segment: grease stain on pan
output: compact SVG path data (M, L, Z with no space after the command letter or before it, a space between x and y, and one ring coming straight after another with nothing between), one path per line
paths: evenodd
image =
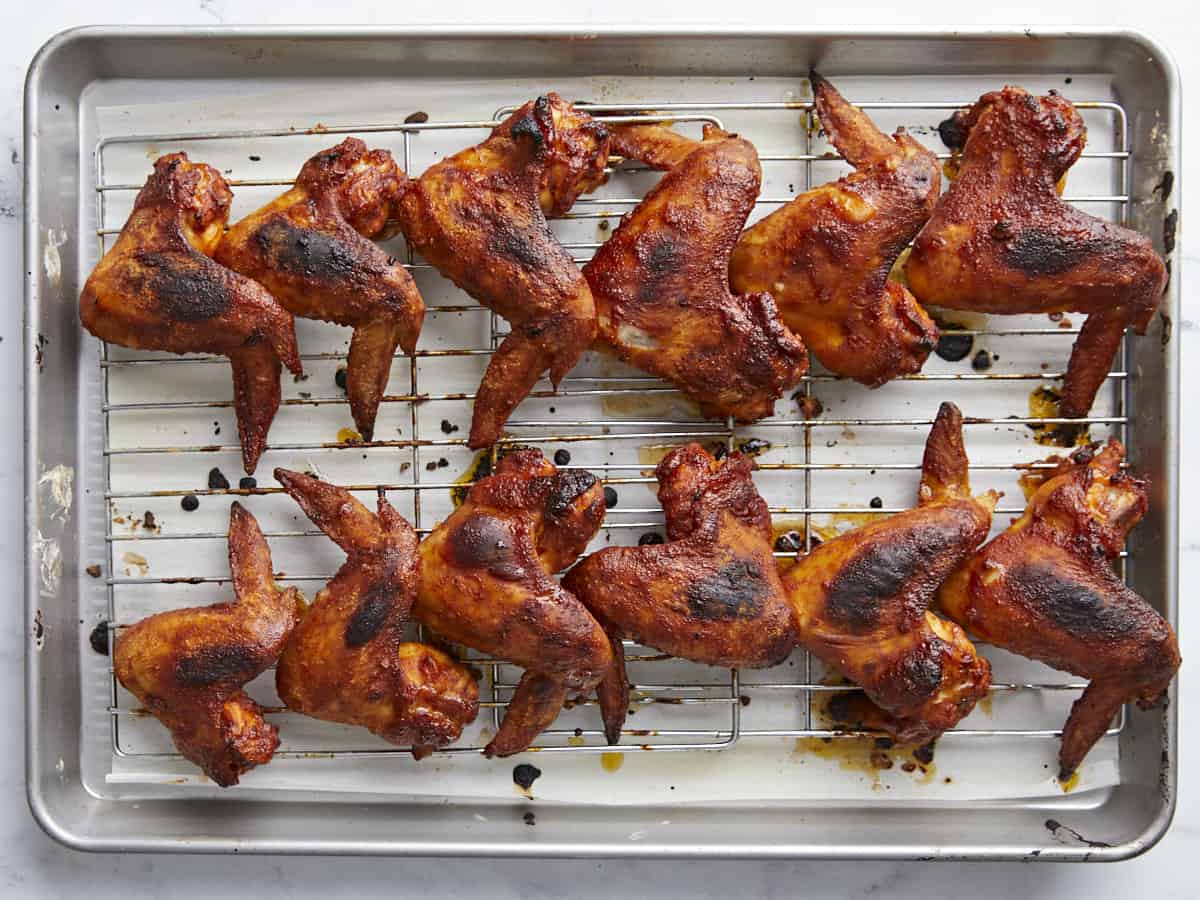
M39 530L36 534L34 542L34 549L39 561L39 591L41 597L54 598L58 596L62 573L62 561L61 548L57 539L45 537Z
M66 524L73 501L73 483L74 471L72 467L60 464L43 471L37 482L39 488L45 487L47 496L44 502L48 505L50 519Z
M58 231L53 228L46 229L45 243L43 249L43 267L44 273L49 282L56 288L61 287L62 277L62 266L59 248L66 244L68 240L66 230Z

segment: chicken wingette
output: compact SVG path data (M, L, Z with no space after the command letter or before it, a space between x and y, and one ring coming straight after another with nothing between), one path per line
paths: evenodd
M1083 448L1053 469L1026 476L1034 490L1023 515L952 574L937 594L941 610L973 634L1000 647L1090 680L1090 684L1073 706L1063 732L1060 759L1061 778L1069 777L1110 725L1124 703L1135 700L1145 708L1159 701L1181 663L1179 646L1172 628L1145 600L1124 584L1111 567L1129 533L1147 511L1145 482L1121 470L1125 449L1114 439L1106 445Z
M603 548L568 571L564 583L605 626L612 639L614 664L597 689L608 743L617 744L628 707L629 693L621 639L627 637L680 658L724 667L766 667L780 663L796 645L791 606L780 581L772 551L772 527L769 509L752 482L753 458L737 452L719 461L694 442L670 452L657 466L658 495L665 512L668 542L657 545Z
M233 226L219 244L214 258L220 263L264 285L292 314L354 328L347 362L346 391L355 426L365 440L373 438L376 415L387 384L396 347L411 355L415 352L424 314L424 303L411 276L400 261L373 242L395 234L394 215L407 181L387 150L371 150L358 138L346 138L341 144L316 154L304 164L292 188Z
M236 785L244 772L270 761L279 744L278 728L265 720L262 709L242 687L276 662L297 621L303 600L295 588L280 589L274 582L270 550L254 517L236 502L231 505L228 546L235 602L167 611L144 618L118 636L113 653L114 670L119 682L168 728L178 750L221 787Z
M583 268L597 305L599 346L622 360L669 381L698 403L703 415L748 421L772 415L775 401L808 370L804 345L784 327L770 293L732 294L729 284L729 256L762 185L757 151L749 141L706 124L702 142L689 139L661 125L621 125L614 128L613 151L667 172Z
M935 155L902 130L888 138L862 111L845 101L829 81L812 72L816 114L830 141L856 171L798 196L745 231L731 255L730 276L734 291L770 291L788 328L802 338L810 353L831 371L874 388L894 378L919 371L939 338L937 328L906 287L888 276L897 258L931 215L940 190L940 167Z
M288 708L316 718L364 727L391 743L410 747L417 759L453 742L478 713L478 687L472 672L440 650L403 637L416 596L418 570L417 537L413 528L387 501L380 490L377 513L373 513L346 490L306 474L276 468L275 477L311 519L347 553L347 560L304 614L282 653L276 671L276 688Z
M506 420L547 369L555 388L580 358L596 334L596 313L591 291L569 253L551 231L547 219L565 214L579 195L604 183L610 136L602 124L552 92L526 103L496 128L484 142L436 163L407 187L397 212L408 244L462 290L509 321L511 329L492 356L477 393L468 443L473 448L489 446L501 437Z
M118 238L89 277L80 296L80 318L86 329L102 340L132 348L183 353L210 353L228 356L233 370L233 398L245 470L252 474L265 447L268 430L281 401L281 361L296 375L303 373L295 338L293 317L260 285L211 259L227 223L232 194L221 175L209 165L191 162L183 152L159 157Z
M525 750L556 717L570 692L589 693L609 671L613 659L606 633L577 597L551 576L573 563L602 525L605 509L602 487L592 474L576 470L560 472L536 450L524 449L504 456L494 474L472 485L463 503L420 544L420 570L414 616L441 636L525 668L498 731L486 748L488 756L506 756Z
M992 491L974 498L970 493L967 459L961 435L962 416L953 404L943 402L926 443L918 507L881 519L819 544L782 573L783 586L793 606L799 643L864 689L865 695L887 714L881 724L901 742L926 742L959 722L989 690L990 667L959 626L928 611L928 607L942 581L972 553L987 536L997 496Z
M1084 313L1088 316L1077 338L1064 376L1058 412L1064 418L1086 417L1128 326L1143 334L1158 306L1167 281L1167 268L1146 237L1083 212L1061 198L1056 186L1082 153L1086 139L1084 120L1072 104L1054 92L1039 98L1016 86L983 95L970 109L955 114L951 128L942 129L961 150L958 173L915 242L904 269L910 288L920 301L944 307L990 313Z

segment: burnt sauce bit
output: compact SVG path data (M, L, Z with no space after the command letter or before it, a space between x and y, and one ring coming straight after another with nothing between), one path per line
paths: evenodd
M214 490L224 490L229 489L230 485L229 481L219 468L214 467L209 471L207 481L209 489Z
M538 768L530 764L523 763L517 765L513 768L512 775L514 783L524 790L529 790L535 781L542 775L542 771Z
M109 643L108 639L109 625L108 620L101 620L92 630L89 635L89 643L93 651L101 655L109 656Z

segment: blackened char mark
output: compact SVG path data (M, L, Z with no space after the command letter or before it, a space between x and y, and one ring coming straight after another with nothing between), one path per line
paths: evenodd
M767 589L761 571L755 563L746 561L736 561L726 565L713 575L689 587L685 594L690 614L700 620L719 621L756 618L761 614Z
M175 664L175 680L182 687L201 687L228 681L243 681L253 676L258 667L260 660L252 649L244 645L220 645L211 647L206 647L180 657Z
M917 578L933 564L939 552L960 538L958 527L944 524L917 528L891 536L884 540L871 541L842 569L829 585L827 605L830 620L855 632L867 632L879 626L885 609L907 584Z
M592 473L584 471L570 471L559 473L550 477L550 489L544 506L546 514L554 518L562 518L571 511L576 501L596 485L597 480Z
M464 568L486 568L492 575L503 580L515 581L524 576L525 570L516 557L515 548L515 538L509 526L505 521L490 515L478 514L470 517L451 532L448 541L454 562Z
M213 273L175 254L150 251L138 251L135 257L148 273L144 280L140 278L126 287L134 294L146 289L160 307L165 319L178 322L195 322L208 320L223 314L234 302L226 279L213 277Z
M347 646L352 648L362 646L376 636L387 620L393 604L394 588L386 582L380 582L371 585L361 598L354 612L347 622L344 634L344 639Z
M272 267L284 272L320 282L337 282L354 279L361 274L366 261L356 255L339 240L318 231L296 227L285 219L277 218L269 221L255 232L254 240Z
M654 303L662 300L663 289L679 271L682 265L681 250L677 243L670 235L664 234L646 233L638 240L635 252L639 263L637 275L637 300L643 303Z
M498 219L490 223L489 250L499 256L516 261L522 268L530 270L545 270L552 264L546 247L553 246L554 241L553 236L535 229L518 226L506 219Z
M1100 240L1065 237L1054 232L1036 228L1025 228L1001 248L1000 257L1004 264L1031 276L1064 274L1105 249L1105 242Z
M1009 577L1024 602L1036 613L1071 635L1115 640L1140 634L1145 625L1145 618L1136 614L1136 610L1127 604L1108 602L1105 597L1087 585L1064 577L1056 568L1039 564L1029 564L1013 570Z

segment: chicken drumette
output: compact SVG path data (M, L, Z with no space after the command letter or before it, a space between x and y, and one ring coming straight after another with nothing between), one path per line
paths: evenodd
M641 369L671 381L699 404L704 415L751 420L772 414L775 400L808 370L804 344L784 327L770 293L731 294L729 283L729 256L760 189L761 171L756 150L750 142L706 124L703 141L690 140L661 125L623 125L614 129L613 152L668 171L583 268L596 302L600 346Z
M1111 566L1127 536L1147 509L1145 483L1121 470L1124 448L1113 439L1104 446L1083 448L1056 468L1029 478L1035 488L1024 514L1005 532L987 544L947 580L937 595L943 611L978 637L1011 651L1091 680L1073 707L1064 729L1060 757L1061 777L1069 777L1109 726L1123 704L1134 699L1145 708L1154 705L1164 693L1181 662L1176 636L1169 625L1143 598L1124 585Z
M233 226L216 249L216 261L263 284L292 314L354 327L347 365L347 395L356 428L369 441L397 345L410 355L415 352L425 308L412 277L400 262L372 241L396 233L388 226L407 181L387 150L369 150L361 140L349 137L340 144L317 154L304 164L292 189Z
M279 744L278 729L264 719L262 709L242 688L277 660L297 620L302 600L296 588L280 590L274 582L270 551L254 517L236 502L231 507L229 534L229 559L236 602L162 612L141 620L119 636L114 647L114 670L120 683L168 728L179 751L221 787L237 784L241 774L270 760Z
M930 216L940 191L940 170L936 156L902 130L889 139L863 112L845 101L828 81L812 72L816 112L829 139L856 172L801 195L751 227L742 236L732 254L729 273L734 291L771 291L788 328L800 336L811 353L829 370L874 387L898 376L918 371L938 340L938 331L930 318L903 285L888 276L896 259Z
M887 714L883 725L901 741L926 741L957 724L989 690L991 669L958 626L927 611L938 585L987 537L996 497L993 493L972 497L968 480L968 464L961 436L962 415L954 405L944 402L926 442L918 507L864 526L821 544L782 573L783 586L793 605L799 643L863 688L867 696Z
M1055 187L1082 152L1087 135L1083 119L1071 103L1054 93L1039 98L1015 86L982 96L971 109L955 114L952 128L942 129L962 151L960 171L916 240L904 270L911 289L921 301L951 308L992 313L1087 313L1087 319L1077 339L1064 377L1059 412L1064 418L1086 417L1128 325L1143 334L1160 300L1168 278L1165 265L1145 236L1086 214L1061 199Z
M489 756L507 756L525 749L554 720L570 692L587 693L605 676L613 662L607 635L577 597L551 576L573 563L603 523L605 505L601 485L593 475L579 471L560 472L536 450L525 449L503 457L494 475L473 484L464 502L421 543L418 597L413 614L441 636L519 665L525 669L499 730L486 749Z
M393 744L411 747L417 759L456 740L478 712L478 687L470 671L441 651L421 643L403 640L416 594L418 572L417 535L409 523L380 494L376 516L346 490L305 474L276 469L274 475L310 518L347 553L347 561L304 614L282 654L275 675L279 696L290 709L316 718L364 727Z
M608 742L617 744L628 707L628 683L624 667L621 638L626 636L677 657L725 667L767 667L781 662L796 645L790 602L782 587L772 552L772 530L769 509L752 482L753 458L736 453L719 462L696 443L673 450L657 467L658 496L665 510L668 544L604 548L569 571L563 585L577 595L605 626L612 639L614 663L598 690Z
M546 218L564 215L579 195L603 183L610 138L604 126L551 92L519 108L482 143L435 164L409 186L400 203L399 216L407 241L423 258L478 301L507 319L512 329L494 353L476 395L469 447L489 446L499 438L510 414L548 369L555 388L576 363L597 333L593 295L570 254L551 232Z
M233 399L246 472L253 473L266 443L266 435L280 403L281 360L297 376L302 373L291 315L260 285L211 259L227 221L232 195L222 176L209 165L190 162L184 153L159 157L118 239L92 272L80 296L80 317L84 326L100 339L132 348L183 353L203 352L226 355L232 364L234 385Z

